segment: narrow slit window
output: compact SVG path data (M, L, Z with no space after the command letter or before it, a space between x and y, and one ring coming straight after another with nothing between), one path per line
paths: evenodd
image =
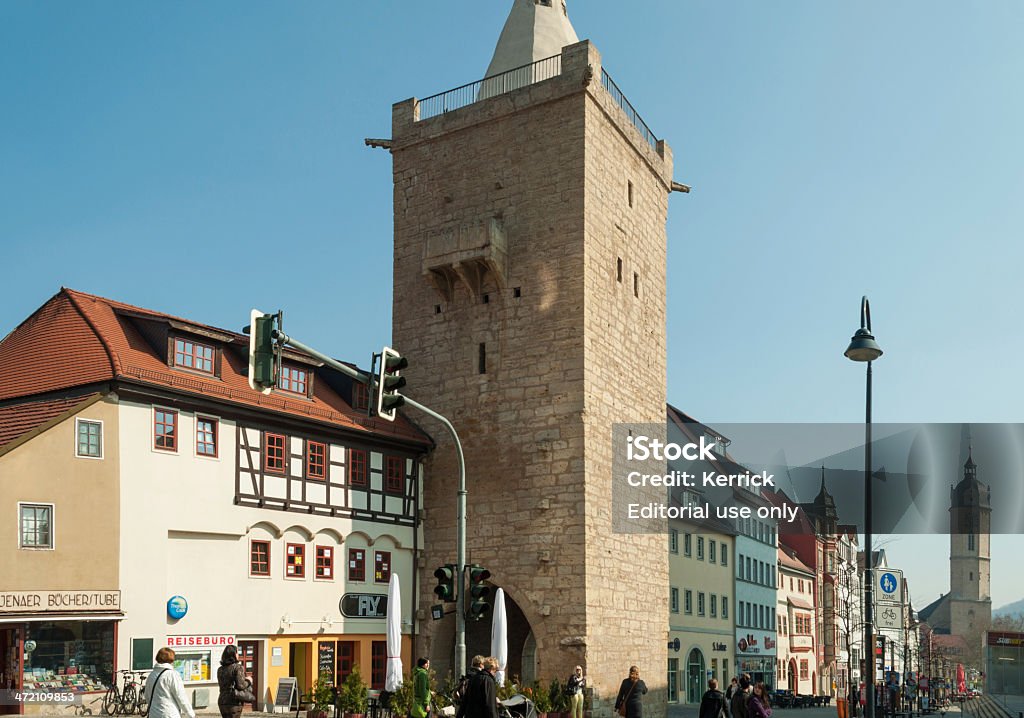
M638 273L634 273L633 278L633 282L634 296L639 298L639 277Z
M513 290L513 294L514 298L521 298L522 294L521 293L521 287L515 287Z
M617 281L620 282L622 281L623 267L623 262L621 258L617 258Z
M634 204L634 189L632 181L627 181L627 190L628 206L632 208Z
M478 362L478 370L479 374L486 374L486 343L479 343Z

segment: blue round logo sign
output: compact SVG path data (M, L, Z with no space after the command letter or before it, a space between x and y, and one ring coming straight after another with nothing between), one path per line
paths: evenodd
M188 604L185 598L179 595L171 597L167 602L167 615L173 619L179 619L185 616L188 610Z
M895 593L898 587L898 582L894 574L889 572L886 572L880 577L879 586L882 592L890 595Z

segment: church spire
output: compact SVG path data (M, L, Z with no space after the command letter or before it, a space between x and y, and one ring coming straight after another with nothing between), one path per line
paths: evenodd
M485 77L490 77L533 62L560 54L563 47L579 41L567 15L566 0L515 0L499 39Z

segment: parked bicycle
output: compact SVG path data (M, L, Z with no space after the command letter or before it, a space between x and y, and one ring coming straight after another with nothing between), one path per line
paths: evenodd
M123 675L123 686L118 688L116 678L112 680L111 685L103 698L102 709L103 714L108 716L123 715L130 715L137 712L141 715L145 714L147 703L143 691L145 671L120 670L116 673ZM139 675L139 681L135 680L135 675Z

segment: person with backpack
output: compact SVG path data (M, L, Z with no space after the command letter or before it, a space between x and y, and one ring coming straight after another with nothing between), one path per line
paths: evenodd
M728 718L728 710L725 695L718 690L718 681L713 678L708 681L708 689L702 697L699 712L699 718Z
M582 666L576 665L574 672L569 678L566 685L566 694L570 700L570 718L583 718L583 708L584 698L583 691L586 685L586 680L584 676Z
M471 665L466 675L462 676L459 680L454 690L452 698L458 707L457 710L456 718L464 718L465 714L465 699L471 683L481 672L483 667L484 657L480 655L475 655L471 660Z
M730 710L732 718L748 718L748 709L747 702L750 696L750 678L748 674L743 674L738 681L739 687L730 700Z

